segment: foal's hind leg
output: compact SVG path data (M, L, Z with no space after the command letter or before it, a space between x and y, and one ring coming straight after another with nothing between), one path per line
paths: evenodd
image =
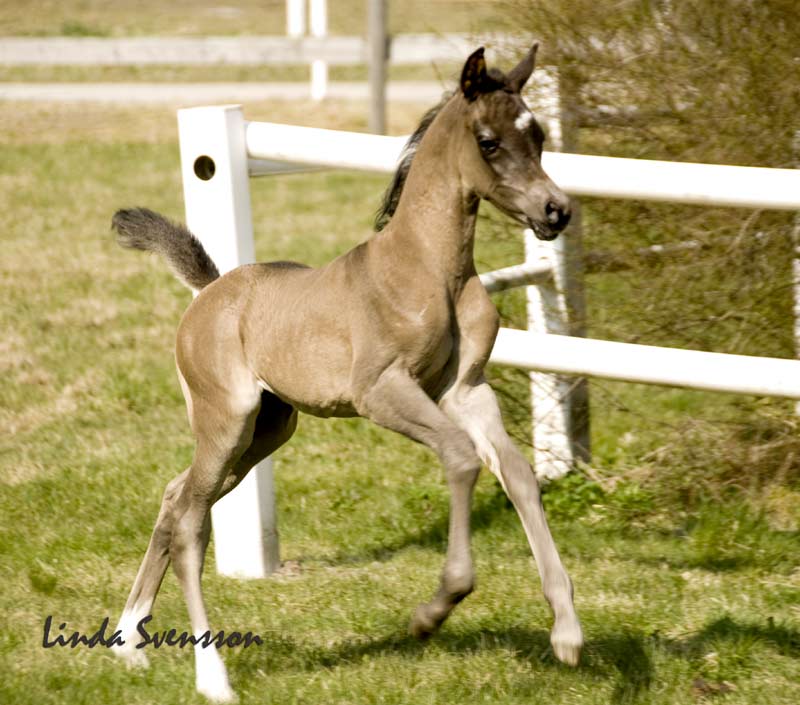
M208 541L209 513L212 504L221 496L235 487L254 464L273 451L291 436L296 422L296 411L273 396L265 394L260 414L261 399L251 412L236 411L218 398L212 405L193 397L193 426L197 440L197 448L194 461L177 502L178 506L170 549L174 569L185 595L193 633L196 637L210 631L202 594L200 580L204 556ZM196 688L200 693L216 702L229 702L237 699L230 687L224 665L216 648L199 645L195 645Z
M166 485L161 507L144 557L131 590L122 615L116 629L124 642L123 646L114 648L114 653L124 659L129 666L146 667L148 662L144 650L135 648L137 637L137 625L141 619L151 614L154 601L169 563L169 548L172 532L172 522L175 499L180 493L189 470L188 468Z
M574 608L572 583L563 566L544 515L538 483L530 465L505 431L494 392L484 380L476 385L460 384L449 390L440 403L444 411L469 434L479 455L498 479L518 512L538 567L545 596L551 607L555 618L550 640L555 654L562 661L571 665L577 665L583 643L582 631Z
M118 627L127 645L114 650L133 665L147 665L143 650L134 649L137 638L136 625L140 619L150 613L157 592L170 561L170 551L176 520L184 514L188 505L184 491L185 484L196 463L168 484L152 537ZM216 499L232 490L254 465L273 452L290 438L296 426L296 410L264 391L249 447L234 464L232 470L225 475ZM196 653L198 677L198 690L217 700L231 699L235 697L227 684L227 678L221 660L213 647ZM210 534L209 515L207 511L199 529L199 570L201 570ZM249 423L248 419L241 440L241 446L247 439ZM196 431L202 432L200 427L195 423ZM231 453L231 461L238 450ZM179 568L185 575L187 570Z
M169 553L175 573L182 588L187 605L193 634L198 637L210 631L201 588L201 574L208 537L208 517L210 509L220 492L227 477L251 443L258 407L247 410L236 410L230 399L217 399L212 403L193 395L191 405L192 425L197 441L195 456L175 503ZM224 665L216 649L196 644L195 649L196 685L198 691L213 701L228 703L236 699L230 687Z
M403 434L432 448L438 455L445 469L450 492L450 514L447 553L439 589L431 601L418 607L411 621L410 630L415 637L424 638L436 631L458 603L472 591L474 586L474 571L470 549L470 508L472 492L480 470L480 461L467 434L454 424L410 377L401 372L387 371L365 396L358 412L380 425Z

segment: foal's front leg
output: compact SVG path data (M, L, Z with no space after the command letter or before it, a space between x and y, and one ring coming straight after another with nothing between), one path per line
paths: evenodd
M447 554L439 589L431 601L418 607L411 621L410 632L418 638L425 638L437 630L459 602L474 589L474 571L470 548L470 509L472 493L481 465L469 436L446 416L441 410L409 376L401 371L387 370L364 396L358 412L380 425L403 434L432 448L438 455L445 469L450 492L450 512Z
M486 382L482 380L477 385L459 384L450 389L440 401L441 408L470 436L480 457L497 477L518 512L539 570L544 593L554 613L554 623L551 635L551 644L558 659L570 665L577 665L583 643L582 630L574 608L572 583L562 563L545 518L538 483L530 465L506 432L494 392Z

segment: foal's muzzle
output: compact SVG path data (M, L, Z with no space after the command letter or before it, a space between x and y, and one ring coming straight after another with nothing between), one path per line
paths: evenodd
M544 210L544 220L535 220L528 217L528 224L538 239L546 241L554 240L567 226L571 217L571 211L569 202L565 197L564 200L553 198L546 203Z
M547 222L550 229L557 233L561 232L565 228L569 222L571 217L571 212L568 204L563 205L551 200L546 204L545 211Z

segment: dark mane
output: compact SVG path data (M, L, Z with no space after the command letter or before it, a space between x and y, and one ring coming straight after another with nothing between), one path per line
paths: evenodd
M381 205L376 214L374 225L376 232L381 231L389 222L396 210L410 168L418 146L427 130L443 107L452 96L452 91L444 94L440 102L426 113L404 147L399 160L397 169L389 186L384 194Z

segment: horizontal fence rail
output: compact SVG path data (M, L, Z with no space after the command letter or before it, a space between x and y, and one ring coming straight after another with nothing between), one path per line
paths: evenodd
M539 284L552 280L553 276L552 265L548 262L527 262L518 265L514 265L500 269L480 274L480 281L489 293L495 293L526 285Z
M786 210L800 210L800 170L677 162L559 153L549 153L542 159L545 168L556 183L573 195L674 202L686 204Z
M800 399L800 360L772 358L690 350L537 333L521 330L501 328L490 360L495 364L545 372L596 377L621 381L683 387L712 391Z
M298 165L360 170L384 173L393 172L408 136L395 137L262 122L247 122L245 129L247 153L251 160L261 160L286 162ZM251 167L258 170L258 164Z
M698 205L793 210L800 210L800 170L672 162L551 152L545 152L542 158L543 165L555 182L571 195L673 202ZM246 126L247 151L252 160L272 160L302 165L384 172L393 172L407 137L392 137L251 121Z
M134 37L130 38L56 37L41 38L13 37L0 38L0 64L17 65L206 65L220 64L243 65L281 65L304 64L318 59L332 65L355 65L368 63L368 48L366 40L360 36L328 36L321 37L246 36L228 37ZM404 34L392 38L389 44L389 61L396 65L424 64L432 61L452 62L453 58L468 55L476 47L467 35L451 34L446 35Z

